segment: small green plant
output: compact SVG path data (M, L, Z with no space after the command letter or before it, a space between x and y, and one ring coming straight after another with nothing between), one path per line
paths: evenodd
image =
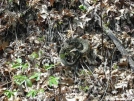
M43 35L42 37L39 37L36 39L40 42L42 42L45 38Z
M81 75L85 75L86 74L85 70L81 70L80 73Z
M42 57L43 53L43 50L39 50L38 55L39 53L39 57Z
M32 90L28 92L27 97L34 97L40 92L44 92L44 90L42 89L36 90L32 89Z
M35 73L28 79L36 79L36 81L40 80L40 73Z
M85 74L92 75L92 72L88 70L84 69L86 70L81 70L80 73L82 75L87 75Z
M33 52L30 56L34 59L38 58L39 56L37 52Z
M17 69L18 68L22 68L23 70L29 67L29 64L27 63L22 63L22 59L20 58L19 58L15 60L16 61L12 63L12 68Z
M59 77L50 76L48 82L50 87L51 86L55 86L53 85L58 86L59 80L58 82L59 78Z
M17 91L13 90L15 91L8 90L5 90L4 93L4 95L8 97L8 98L12 98L10 97L14 96L14 93Z
M54 67L54 64L50 64L46 63L42 66L47 70L48 70Z
M22 63L22 68L23 70L29 67L29 64L28 63L24 63L23 65Z
M22 63L22 59L21 58L17 58L19 59L16 59L16 61L12 63L12 68L18 69L16 68L21 68L22 64L20 63Z
M118 69L118 68L117 64L114 64L113 69Z
M19 85L23 85L21 84L26 83L27 86L31 87L32 85L32 83L30 79L24 75L15 75L14 78L14 82Z
M86 11L86 7L84 5L80 5L79 7L82 11Z
M33 89L33 90L30 91L27 95L27 97L35 97L37 95L38 91Z
M85 91L89 90L89 87L88 86L84 87L83 91L84 90Z
M80 86L79 89L85 92L90 89L88 88L90 87L86 86L84 87Z

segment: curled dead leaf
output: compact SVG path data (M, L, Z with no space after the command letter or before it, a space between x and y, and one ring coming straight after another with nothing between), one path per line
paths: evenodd
M70 92L70 89L67 87L65 86L61 88L61 93L64 94Z
M49 0L51 5L52 7L53 5L55 0Z
M124 67L128 67L128 62L126 57L124 57L121 59L120 60L117 64L117 66Z

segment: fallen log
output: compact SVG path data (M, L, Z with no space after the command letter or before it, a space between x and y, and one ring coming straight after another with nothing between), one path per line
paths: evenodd
M96 13L94 13L95 15L96 20L98 20L99 24L102 28L104 33L111 39L116 46L117 48L120 52L122 56L126 56L127 58L127 60L130 66L132 71L134 72L134 62L130 55L128 53L119 40L114 34L114 31L113 31L105 25L105 24L102 20L100 16Z
M121 43L115 35L112 33L115 33L103 24L105 23L102 23L103 30L106 34L113 42L116 46L118 50L119 50L122 55L122 56L126 56L129 64L133 72L134 72L134 62L132 58L130 57L132 56L129 56L128 52L127 52Z

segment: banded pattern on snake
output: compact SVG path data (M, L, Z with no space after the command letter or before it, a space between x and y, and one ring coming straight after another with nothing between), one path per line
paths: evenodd
M62 46L61 49L59 53L59 56L62 63L66 66L72 66L76 64L80 58L84 53L89 52L89 45L87 40L80 38L74 38L66 40L63 44L63 48ZM72 61L69 60L74 60Z

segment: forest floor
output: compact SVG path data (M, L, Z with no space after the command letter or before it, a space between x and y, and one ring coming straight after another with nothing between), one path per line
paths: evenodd
M113 101L128 100L130 101L134 100L134 0L0 0L0 101ZM84 44L76 41L79 40L84 40ZM82 52L81 50L88 48L87 52ZM83 45L87 44L86 48ZM69 63L73 63L70 66Z

